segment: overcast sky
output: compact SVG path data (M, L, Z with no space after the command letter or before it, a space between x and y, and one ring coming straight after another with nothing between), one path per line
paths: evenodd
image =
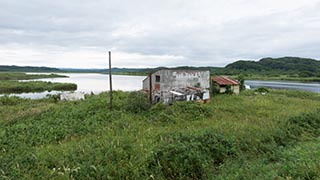
M113 66L133 68L141 67L174 66L186 65L193 66L223 66L231 62L241 59L249 59L256 60L265 57L299 56L320 59L320 0L201 0L69 0L0 0L0 65L23 65L80 68L106 68L108 59L107 50L113 50Z

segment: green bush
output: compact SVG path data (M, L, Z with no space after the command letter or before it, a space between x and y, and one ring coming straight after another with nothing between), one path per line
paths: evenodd
M149 167L155 174L160 175L167 179L203 179L207 177L208 170L214 166L218 167L224 162L226 158L236 156L237 152L234 139L226 136L224 134L213 131L207 131L200 134L178 133L167 136L163 144L156 148L152 155Z
M126 110L130 112L136 113L140 113L148 110L152 107L151 106L148 100L148 95L142 92L138 91L133 91L135 92L130 92L127 99L127 103L125 107Z
M26 99L22 99L18 97L15 96L11 97L10 97L7 95L0 97L0 105L7 106L14 106L26 101L27 101Z
M233 94L233 92L231 86L232 85L226 85L226 89L225 94L229 94L229 95Z
M15 81L0 81L0 93L20 93L27 92L25 93L32 92L39 92L56 90L59 91L72 91L77 89L77 85L76 84L68 83L57 83L38 81L23 82Z
M215 95L219 94L220 90L219 92L219 87L217 83L214 81L212 81L211 86L211 95Z
M176 102L171 105L172 106L167 106L162 104L154 105L156 106L152 107L149 114L152 121L165 122L176 122L180 120L183 121L195 121L203 119L212 116L212 112L211 109L204 105L198 102L191 101L187 102L181 101L183 102Z
M267 88L265 87L259 87L259 88L254 91L256 92L263 93L267 93L271 91Z
M320 109L316 110L318 111L312 113L304 114L290 118L287 123L286 125L289 131L290 135L295 136L300 136L303 134L311 135L316 137L320 135Z
M244 91L246 89L245 86L245 81L244 74L243 76L242 74L238 76L237 79L240 83L240 91Z

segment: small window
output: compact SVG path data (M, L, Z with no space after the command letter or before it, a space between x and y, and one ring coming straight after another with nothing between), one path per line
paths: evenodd
M156 82L160 82L160 76L158 75L154 76L156 77Z

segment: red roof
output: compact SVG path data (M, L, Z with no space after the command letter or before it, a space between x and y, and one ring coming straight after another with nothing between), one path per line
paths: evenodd
M222 85L239 85L240 83L236 80L232 79L228 77L221 76L217 76L213 78L213 82L214 80L217 84Z

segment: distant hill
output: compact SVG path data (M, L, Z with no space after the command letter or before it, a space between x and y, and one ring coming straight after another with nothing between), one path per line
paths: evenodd
M319 73L320 71L320 61L313 59L294 57L283 57L281 58L264 58L256 62L254 61L247 61L241 60L230 64L226 66L226 70L227 69L237 70L243 72L256 73L260 73L267 72L292 74L296 73L315 74Z
M4 71L8 72L6 71L15 72L59 72L62 71L57 68L41 67L25 66L10 66L0 65L0 71Z
M230 64L225 67L201 67L183 66L171 68L162 67L152 68L112 68L113 73L117 74L140 75L145 75L151 72L154 72L160 69L183 69L190 70L188 69L201 70L210 70L212 74L219 75L236 75L241 73L266 75L296 75L302 77L320 76L320 61L313 59L294 57L284 57L280 58L264 58L258 61L246 60L240 60ZM0 71L30 72L67 72L90 73L108 73L108 69L84 69L62 68L39 67L23 66L0 66Z

